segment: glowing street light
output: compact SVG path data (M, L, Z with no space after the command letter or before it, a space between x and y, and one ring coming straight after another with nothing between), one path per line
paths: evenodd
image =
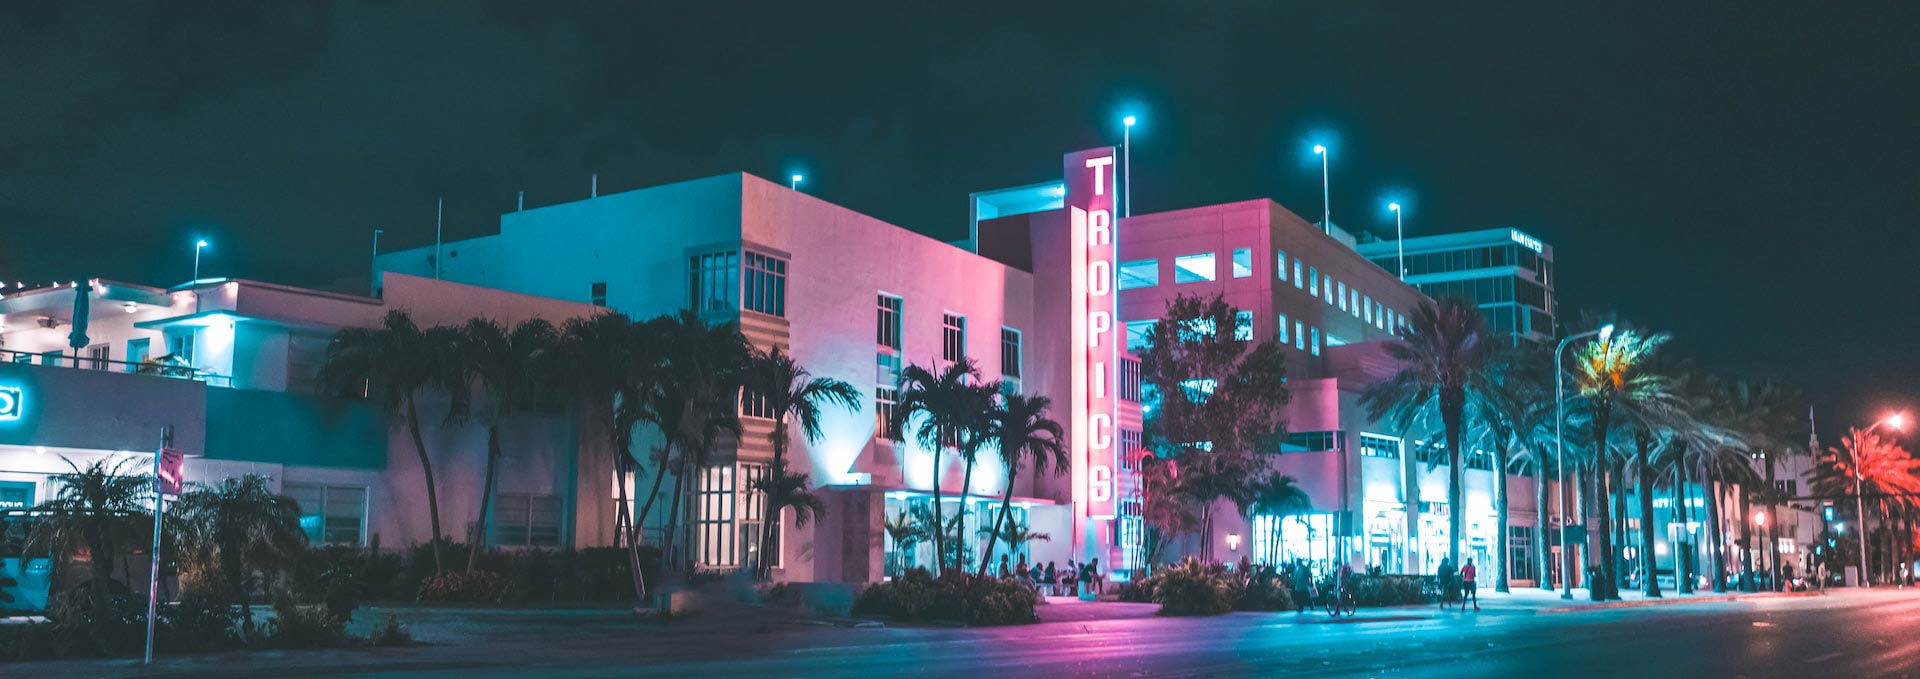
M1130 155L1131 146L1130 139L1131 128L1136 124L1137 120L1135 116L1130 115L1123 117L1123 142L1122 149L1123 153L1122 164L1123 181L1124 187L1122 213L1123 217L1130 216L1131 204Z
M1314 154L1321 156L1323 173L1323 231L1330 235L1331 231L1330 210L1330 194L1328 186L1328 150L1326 146L1317 143L1313 148Z
M1573 550L1568 539L1567 528L1572 512L1564 467L1564 438L1563 433L1564 411L1564 375L1562 364L1564 349L1574 340L1588 336L1596 336L1603 345L1607 343L1614 330L1614 324L1607 324L1596 330L1569 336L1559 342L1554 355L1554 362L1556 414L1555 425L1557 479L1559 483L1560 504L1562 519L1560 529L1560 540L1562 547L1562 578L1563 584L1562 599L1572 599Z
M804 176L800 174L792 174L790 180L790 190L797 190L797 185L804 180Z
M1404 254L1403 211L1401 204L1392 201L1387 208L1394 213L1396 221L1397 266L1399 279L1404 282L1406 275L1406 269L1404 265Z
M1226 541L1230 551L1237 552L1241 542L1241 536L1236 533L1229 533L1226 537Z
M193 281L197 282L200 278L199 272L200 268L201 251L209 246L209 242L203 239L196 241L195 245L194 254Z

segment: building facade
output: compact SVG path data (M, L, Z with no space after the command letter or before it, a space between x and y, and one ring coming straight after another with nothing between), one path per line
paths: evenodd
M1385 272L1394 272L1404 259L1405 280L1430 298L1453 296L1477 303L1493 330L1516 340L1549 343L1557 337L1553 247L1518 229L1497 228L1410 238L1403 241L1381 240L1356 246L1358 251Z

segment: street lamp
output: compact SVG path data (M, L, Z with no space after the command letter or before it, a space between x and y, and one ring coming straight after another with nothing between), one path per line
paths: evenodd
M1330 235L1331 231L1330 210L1330 194L1328 186L1328 149L1325 145L1316 144L1313 148L1314 154L1321 156L1323 175L1323 231Z
M1856 512L1860 522L1860 583L1863 588L1871 588L1867 564L1868 534L1867 516L1864 512L1863 476L1858 457L1860 447L1865 444L1862 439L1884 424L1896 430L1904 430L1904 413L1897 412L1886 417L1869 426L1856 437L1851 451L1855 478Z
M1404 256L1403 213L1402 206L1396 202L1391 202L1388 207L1395 215L1396 223L1397 270L1400 280L1404 282L1406 274L1404 263Z
M1562 599L1572 599L1573 551L1568 539L1567 528L1571 511L1564 467L1564 440L1563 433L1564 411L1564 377L1562 366L1563 351L1572 341L1584 337L1597 335L1600 342L1605 345L1610 338L1615 326L1608 323L1597 330L1568 336L1560 341L1555 349L1554 360L1556 414L1555 425L1556 451L1556 474L1559 484L1562 517L1560 529L1560 541L1562 549L1562 576L1563 584Z
M193 281L196 282L200 279L199 273L200 267L201 251L210 245L207 240L196 240L194 254Z
M377 264L378 252L378 243L380 236L385 232L381 229L374 229L372 240L372 254L370 262L370 291L377 296L378 290L378 268Z
M793 174L790 179L790 190L797 190L797 185L804 180L804 176L800 174Z
M1130 216L1131 204L1130 155L1131 146L1130 141L1131 128L1136 124L1137 120L1135 116L1129 115L1123 118L1123 144L1122 148L1123 154L1122 162L1124 190L1122 212L1123 217Z

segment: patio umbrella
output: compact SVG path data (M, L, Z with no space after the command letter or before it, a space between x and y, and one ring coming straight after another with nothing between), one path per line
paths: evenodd
M90 296L92 285L90 281L86 286L74 286L75 295L69 339L69 345L74 351L75 366L79 366L79 359L83 350L88 346L90 341L87 332L90 319Z

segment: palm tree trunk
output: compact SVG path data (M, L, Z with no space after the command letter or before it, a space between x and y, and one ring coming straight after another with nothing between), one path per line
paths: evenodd
M944 536L945 526L942 509L941 470L941 459L944 446L937 444L932 452L933 462L932 487L933 496L932 509L933 525L930 531L933 537L935 553L935 566L934 573L936 577L944 574L946 557ZM945 439L943 435L939 440L944 443Z
M678 468L675 472L675 481L669 496L667 529L663 545L663 562L670 583L677 581L682 573L682 566L687 560L679 557L676 552L680 537L682 514L682 494L685 488L685 480L690 471Z
M1690 528L1690 509L1687 502L1689 496L1687 466L1682 458L1681 463L1675 465L1675 481L1673 487L1673 514L1679 517L1679 530L1674 532L1677 540L1673 551L1675 562L1676 582L1678 593L1683 595L1694 593L1692 566L1691 562L1693 555Z
M482 495L477 522L478 527L469 549L469 557L466 567L466 573L471 574L475 569L478 555L486 545L490 524L490 510L496 482L498 464L501 454L499 442L499 422L495 421L488 427L488 449Z
M616 517L616 532L620 541L624 543L628 556L631 578L637 602L645 599L647 590L644 574L639 555L639 547L637 537L639 533L629 498L628 489L633 475L632 471L633 465L630 455L622 453L616 459L618 506ZM652 494L658 495L658 477Z
M1654 528L1652 495L1655 489L1657 479L1650 465L1650 454L1651 442L1648 435L1643 432L1636 437L1636 458L1637 496L1640 518L1639 525L1640 539L1639 554L1644 584L1643 594L1648 598L1661 598L1663 593L1658 583L1657 572L1657 561L1654 548L1656 534Z
M1707 516L1710 563L1712 570L1712 592L1717 593L1726 593L1726 569L1724 551L1725 542L1720 514L1720 485L1709 470L1705 480L1705 503Z
M1497 459L1494 472L1495 488L1496 534L1496 552L1493 559L1494 573L1494 588L1497 593L1509 593L1509 538L1508 534L1509 518L1509 491L1506 472L1508 457L1507 448L1503 445L1496 448Z
M1625 553L1631 541L1628 528L1627 515L1628 511L1627 492L1626 459L1621 459L1611 466L1609 477L1609 485L1611 489L1614 515L1613 522L1612 552L1609 557L1609 562L1613 568L1614 579L1612 592L1617 599L1620 586L1624 584L1629 574L1625 557Z
M999 514L993 525L992 531L989 536L985 553L980 564L978 575L984 577L998 543L1000 532L1010 519L1010 500L1017 468L1010 467L1005 482L1005 489L1003 493L1003 499Z
M442 554L442 533L437 501L437 492L431 462L422 436L417 409L416 399L411 393L405 396L407 424L422 468L427 495L427 501L430 518L432 554L435 562L435 575L444 574L444 566Z
M1534 543L1537 556L1537 587L1550 591L1554 589L1554 583L1549 576L1551 572L1551 551L1548 539L1548 497L1545 464L1543 451L1536 451L1535 479L1536 513ZM1567 492L1565 479L1559 480L1561 493ZM1566 521L1568 517L1562 516L1562 522ZM1562 545L1563 550L1569 547Z
M1770 591L1778 591L1780 587L1780 574L1777 532L1779 521L1778 505L1773 501L1775 496L1775 475L1774 452L1768 451L1762 454L1765 470L1767 523L1766 527L1767 543L1764 553L1767 559L1768 585Z
M762 500L761 533L758 537L759 546L756 552L755 579L761 581L769 580L774 559L772 539L777 529L783 506L776 506L775 499L769 495ZM768 476L785 473L785 453L788 442L787 411L776 412L772 439L773 459Z
M965 536L966 532L965 519L968 514L968 509L966 503L969 497L971 478L975 462L975 455L969 455L965 461L963 476L963 485L959 498L959 516L955 529L956 565L964 568L963 556L965 552ZM983 563L987 558L983 555L982 559Z
M1448 389L1441 394L1441 411L1449 458L1449 535L1448 556L1457 568L1460 563L1460 547L1464 539L1463 479L1461 441L1465 401L1465 392Z
M1753 544L1750 501L1745 487L1736 487L1735 491L1739 494L1738 501L1740 516L1741 548L1740 553L1742 578L1741 591L1753 591Z
M1589 585L1591 598L1597 602L1613 598L1612 589L1614 585L1612 536L1613 524L1610 483L1611 475L1605 460L1596 460L1595 493L1597 528L1594 534L1598 570ZM1604 424L1596 434L1596 452L1604 455L1606 438Z

